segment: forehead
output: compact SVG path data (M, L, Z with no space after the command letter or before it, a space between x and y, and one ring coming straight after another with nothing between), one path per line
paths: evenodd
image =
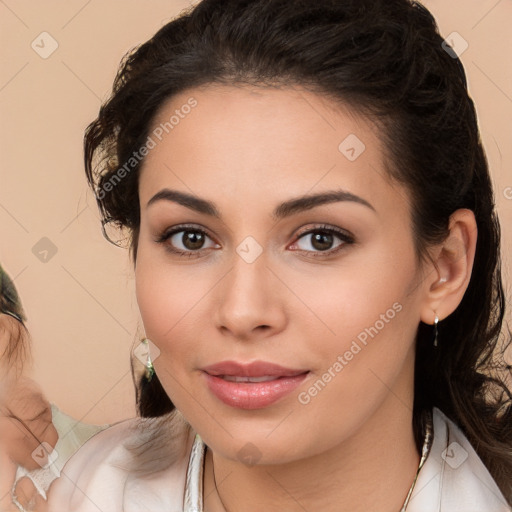
M336 103L324 96L296 87L277 88L209 85L181 92L164 103L153 120L149 133L154 145L143 162L140 183L141 205L163 187L182 189L206 197L222 192L223 197L240 201L240 207L253 201L271 206L284 196L300 195L340 187L384 206L387 199L396 202L396 194L407 202L405 191L391 181L385 169L384 152L377 128L364 118L342 103Z

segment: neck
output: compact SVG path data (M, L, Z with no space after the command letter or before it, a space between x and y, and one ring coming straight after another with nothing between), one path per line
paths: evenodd
M399 512L416 475L420 458L414 439L412 424L412 392L405 402L397 398L396 389L355 434L330 450L308 458L281 465L257 465L249 467L239 462L223 458L207 450L205 459L204 512L247 512L255 510L283 511L321 510L325 512L360 512L377 509L383 512Z

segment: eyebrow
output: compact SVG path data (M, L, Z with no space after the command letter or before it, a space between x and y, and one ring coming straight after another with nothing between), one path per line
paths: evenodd
M288 200L278 205L272 213L272 219L277 220L326 204L345 201L352 202L363 205L375 212L375 208L366 200L347 191L341 190L334 190L315 194L302 196ZM165 188L154 195L148 202L146 208L155 203L162 200L174 202L200 213L205 214L220 219L221 217L218 209L214 203L191 194L180 191Z

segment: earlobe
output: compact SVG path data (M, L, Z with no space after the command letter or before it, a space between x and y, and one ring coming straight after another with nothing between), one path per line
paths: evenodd
M427 324L433 324L437 313L440 322L455 311L460 303L470 282L477 242L477 227L474 213L468 209L459 209L450 216L449 235L437 248L434 260L434 265L425 282L425 298L421 314L421 320Z

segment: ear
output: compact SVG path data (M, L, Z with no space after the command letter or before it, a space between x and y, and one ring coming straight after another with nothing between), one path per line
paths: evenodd
M421 310L421 320L427 324L433 324L436 313L440 321L455 311L462 300L470 281L473 266L477 240L477 227L474 213L468 209L459 209L450 216L449 227L449 235L441 244L437 245L432 253L433 264L428 267L426 277L424 277L424 288L425 292Z

